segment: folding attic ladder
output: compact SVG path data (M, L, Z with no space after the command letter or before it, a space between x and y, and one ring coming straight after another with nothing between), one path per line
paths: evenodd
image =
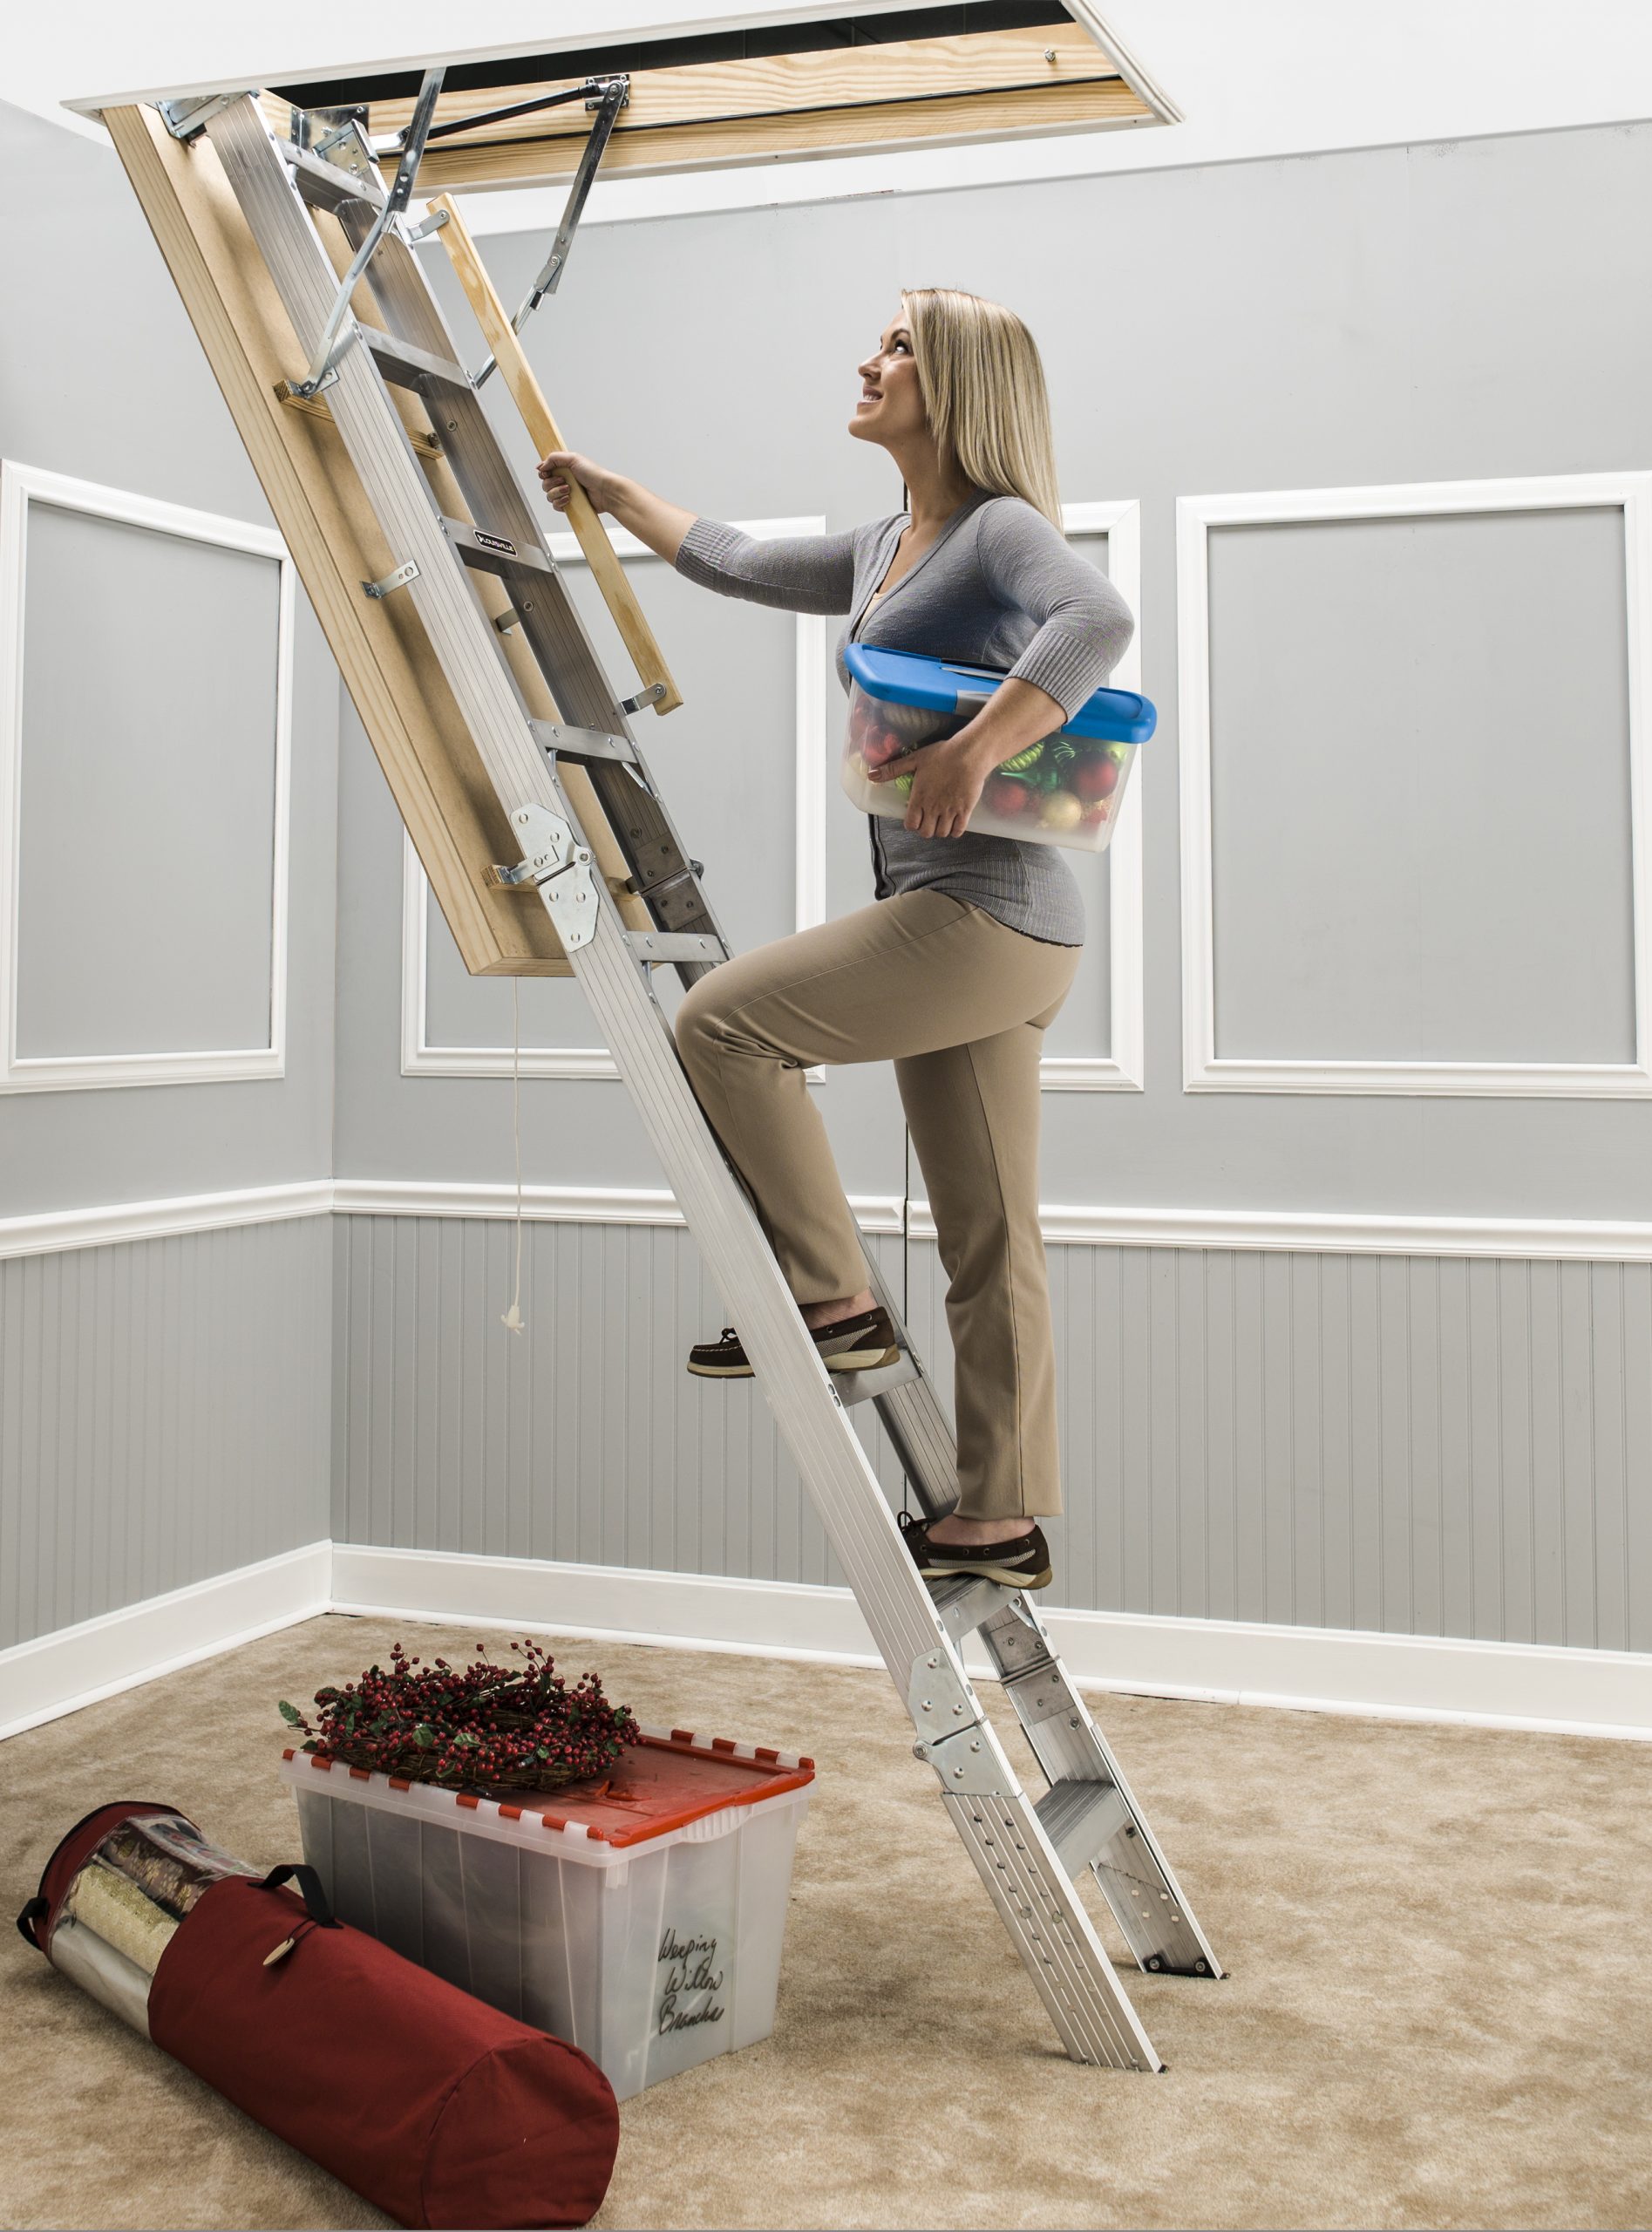
M300 119L296 140L279 139L252 94L161 105L173 138L210 141L309 368L288 385L290 401L326 406L395 564L362 593L411 606L521 851L500 879L536 889L663 1162L912 1723L948 1812L1074 2060L1143 2071L1162 2066L1075 1888L1091 1868L1136 1963L1153 1972L1215 1978L1222 1970L1028 1596L966 1576L931 1588L917 1573L851 1419L851 1405L872 1401L925 1514L937 1517L956 1502L956 1448L941 1405L874 1263L867 1279L901 1330L901 1360L874 1373L830 1375L821 1364L747 1194L699 1110L650 978L663 965L691 984L731 951L626 718L642 704L676 702L664 679L622 702L605 676L411 248L438 225L536 442L559 446L507 320L450 208L412 227L402 216L440 78L430 72L389 190L358 122ZM969 1637L992 1663L1049 1786L1036 1798L1024 1791L962 1661ZM445 515L425 466L432 446L397 407L397 388L421 398L469 518ZM532 718L501 638L518 629L560 712L556 722ZM602 138L602 116L539 292L554 285ZM343 285L311 216L331 211L356 252ZM615 613L642 671L664 672L634 606ZM350 288L364 274L378 323L357 322ZM499 576L511 603L489 616L485 575ZM611 119L617 101L599 84L590 105ZM615 840L628 873L610 878Z

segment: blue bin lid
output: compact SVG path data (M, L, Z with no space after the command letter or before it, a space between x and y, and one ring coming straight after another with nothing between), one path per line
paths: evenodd
M960 698L990 695L1006 677L1003 672L857 642L846 648L846 662L853 678L868 694L880 701L943 712L956 711ZM1156 707L1138 692L1103 688L1094 692L1057 733L1105 741L1139 743L1152 736L1157 725Z

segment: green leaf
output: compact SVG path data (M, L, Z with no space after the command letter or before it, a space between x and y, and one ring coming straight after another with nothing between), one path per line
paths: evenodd
M302 1725L303 1717L290 1703L283 1700L279 1702L278 1710L283 1719L290 1725Z
M436 1740L435 1732L428 1724L421 1723L412 1731L412 1740L419 1749L429 1749L434 1746Z

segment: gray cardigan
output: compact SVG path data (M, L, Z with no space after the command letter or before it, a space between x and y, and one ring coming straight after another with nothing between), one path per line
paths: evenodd
M788 610L850 616L836 648L840 680L849 687L843 648L854 639L1006 670L1044 689L1071 716L1105 679L1132 639L1135 622L1125 602L1103 573L1074 553L1053 525L1023 500L981 493L954 514L934 544L867 614L867 602L885 578L908 515L893 515L837 534L760 541L727 524L697 518L679 547L676 568L696 583L726 595ZM1068 863L1055 847L970 832L952 839L922 838L894 819L869 815L875 893L880 899L927 885L951 893L1025 935L1070 946L1084 942L1083 897Z

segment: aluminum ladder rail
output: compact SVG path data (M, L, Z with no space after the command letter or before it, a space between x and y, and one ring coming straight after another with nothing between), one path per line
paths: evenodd
M850 1415L853 1401L872 1399L923 1507L933 1517L956 1501L956 1448L940 1402L875 1269L869 1278L901 1330L902 1358L880 1372L833 1377L823 1366L745 1191L697 1106L650 976L663 962L690 983L730 950L522 492L492 430L415 254L392 223L365 275L385 331L351 319L324 398L396 566L364 592L410 599L524 852L508 880L534 881L752 1362L754 1370L914 1726L952 1820L1073 2059L1147 2072L1162 2067L1076 1888L1091 1868L1134 1958L1143 1969L1214 1978L1223 1972L1027 1595L969 1578L930 1590L911 1561ZM330 210L354 251L370 232L384 189L370 163L330 161L277 140L251 95L227 101L203 123L304 352L316 350L336 300L337 278L310 211ZM656 929L630 929L600 875L557 768L572 759L589 775ZM532 718L466 571L479 566L506 577L517 622L560 711L556 724ZM973 1634L991 1660L1050 1787L1035 1800L1023 1787L964 1667L960 1647ZM419 394L472 517L466 522L442 517L391 393L396 384Z

